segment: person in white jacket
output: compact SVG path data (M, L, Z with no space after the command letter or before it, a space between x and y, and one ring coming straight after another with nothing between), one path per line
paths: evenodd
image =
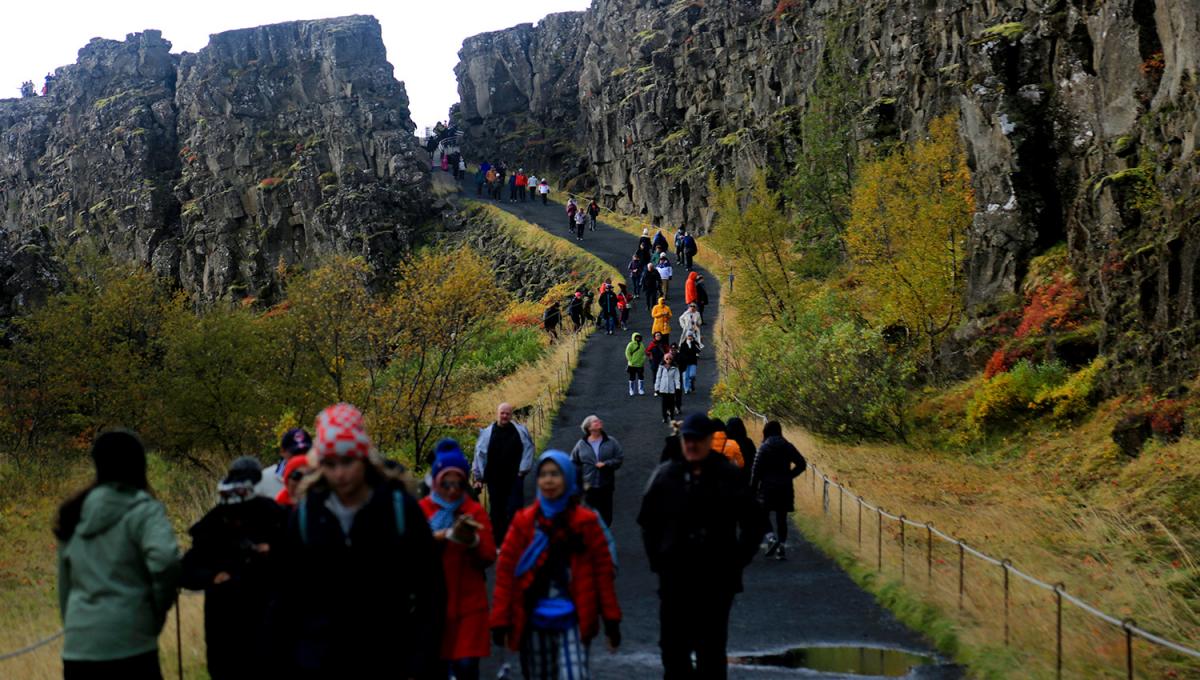
M659 261L656 267L658 273L661 280L662 290L662 297L669 297L669 286L673 271L666 254L660 256Z
M674 361L674 355L668 352L664 356L663 363L659 366L655 381L655 389L662 399L662 415L664 423L669 423L672 417L679 415L681 408L682 381L680 372Z
M472 466L472 475L477 489L486 484L490 501L490 516L497 545L502 543L513 515L524 506L524 479L533 466L535 447L533 439L526 428L513 420L513 408L508 402L498 405L496 421L481 430L475 446L475 454Z
M692 302L684 313L680 315L679 321L682 331L682 337L687 337L689 333L693 335L700 349L704 349L704 345L701 339L700 329L702 323L702 319L696 304Z

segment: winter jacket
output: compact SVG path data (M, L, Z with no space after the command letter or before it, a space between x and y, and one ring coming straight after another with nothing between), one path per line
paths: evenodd
M697 302L698 300L697 285L698 273L694 271L688 274L685 285L685 303L689 305Z
M525 188L527 185L527 177L522 174L517 174L515 177L515 185L520 188Z
M625 350L625 354L628 366L636 368L644 367L646 359L645 345L639 340L631 339Z
M652 251L660 247L661 247L663 252L667 252L669 249L668 241L661 231L657 231L652 241L651 246Z
M645 354L654 365L662 364L665 352L668 347L656 340L652 340L645 350ZM656 375L651 378L656 379Z
M661 280L658 274L656 266L647 265L644 270L642 280L643 292L648 297L658 292Z
M682 450L682 442L679 434L674 434L665 438L664 445L660 455L660 463L664 463L677 460L680 461L684 460Z
M660 364L655 380L655 391L659 393L673 393L678 390L682 389L681 373L678 367L674 365Z
M679 323L682 330L682 336L686 337L689 332L694 333L699 338L701 327L701 316L698 311L693 311L689 309L680 315L679 319Z
M72 536L58 545L58 592L60 611L65 631L62 659L72 661L102 661L126 658L154 651L168 611L175 599L180 567L177 541L162 504L145 491L105 483L90 490L82 506L80 520Z
M677 364L681 370L693 365L698 365L699 346L694 343L685 342L680 345L675 359Z
M680 459L661 464L655 471L643 497L638 519L650 568L659 575L660 593L675 592L693 595L699 592L736 593L742 590L741 572L755 555L766 529L742 473L722 456L712 453L697 465ZM699 474L692 474L694 466L699 468Z
M709 298L705 287L702 282L697 281L696 286L696 291L697 297L696 302L701 309L709 303Z
M806 470L806 461L796 448L783 437L773 436L765 439L758 449L751 476L751 486L764 509L791 512L794 508L794 487L793 480Z
M542 318L543 326L546 329L551 329L556 327L561 321L561 313L558 307L551 307L544 310Z
M670 280L673 275L673 270L670 264L660 260L659 264L656 266L660 279L665 280Z
M597 217L600 213L600 208L598 204L593 202L587 207L587 214L593 218Z
M567 311L572 320L577 322L582 319L583 309L583 303L582 298L578 298L572 297L567 306Z
M677 252L683 252L683 247L684 241L686 234L682 230L675 232L674 239L674 245Z
M277 674L281 677L431 677L439 648L439 634L445 609L443 569L423 510L397 480L383 480L374 484L368 501L355 512L349 533L344 533L336 515L329 507L331 492L323 483L312 487L291 515L279 561L284 566L275 626L286 629L286 640L277 658L285 661ZM312 593L313 579L327 579L328 594Z
M496 550L490 518L481 504L469 497L465 497L455 516L468 515L483 527L475 531L479 541L473 547L447 540L435 542L441 554L441 563L446 589L446 607L441 639L440 658L447 660L486 657L490 652L490 640L488 624L489 613L486 570L496 561ZM431 519L440 508L430 495L419 502L427 520Z
M695 238L691 234L687 234L684 239L683 246L685 253L693 257L698 253L698 244Z
M486 180L486 170L480 169L475 175L475 182L477 186L482 185Z
M267 466L262 469L260 481L255 486L255 493L260 496L270 499L276 498L281 491L285 488L283 473L286 466L286 460L281 459L277 463Z
M204 624L208 673L215 680L250 677L270 673L278 659L270 657L275 647L274 629L268 623L268 612L275 599L281 565L276 562L288 519L288 510L269 499L255 496L240 503L216 506L190 528L192 546L183 557L182 588L204 592ZM223 571L231 577L218 585L214 578ZM254 546L266 544L270 549L260 553Z
M585 489L610 487L614 484L616 471L620 468L624 458L623 449L619 441L604 433L598 457L590 442L584 437L576 443L570 454L571 460L575 463L579 478L578 488ZM596 468L597 461L605 464L605 468Z
M740 469L744 467L744 460L738 443L728 438L725 432L717 432L713 434L712 445L712 450L722 455L728 459Z
M573 219L579 207L573 202L568 202L566 208L566 212L569 217Z
M664 335L670 335L670 321L672 317L672 313L670 308L666 303L664 298L660 297L657 304L652 311L652 316L654 320L652 328L652 333L661 333Z
M627 269L630 275L630 281L636 281L640 279L642 275L644 264L643 260L635 254L631 259L627 267Z
M599 619L609 622L620 622L621 614L615 588L615 568L606 535L598 516L593 510L574 503L552 521L542 516L539 503L535 503L517 512L512 521L498 559L490 623L491 629L508 629L507 642L512 651L518 650L531 613L527 593L556 546L568 551L569 579L568 591L575 606L580 635L585 643L595 638L599 631ZM551 545L542 553L534 567L518 578L515 574L517 563L533 539L537 525L551 538Z
M639 237L638 253L645 253L643 260L648 262L650 254L653 252L653 246L651 238L644 235Z
M616 316L618 311L617 300L616 294L610 290L605 290L599 297L599 305L601 316Z
M495 422L482 429L476 442L474 459L472 466L472 476L476 481L486 482L485 474L488 458L488 449ZM535 452L534 442L528 430L522 425L513 421L512 425L516 428L522 444L522 453L516 472L521 475L527 474L532 468Z

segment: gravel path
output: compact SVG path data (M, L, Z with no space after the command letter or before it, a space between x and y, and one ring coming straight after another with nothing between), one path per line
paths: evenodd
M628 397L623 350L634 330L649 338L650 316L642 299L630 315L630 330L610 337L600 332L591 336L583 350L565 401L553 425L551 447L569 451L580 436L579 424L592 412L604 419L608 432L622 443L627 459L618 474L613 528L619 552L618 592L624 615L622 648L613 655L598 641L593 647L593 675L600 679L660 678L656 578L648 568L635 520L644 486L656 466L668 427L661 423L659 401L652 396ZM838 645L900 648L921 653L932 653L926 641L898 622L831 561L793 531L789 539L788 561L778 562L758 558L745 572L745 592L737 597L731 618L729 650L734 657L811 645ZM711 302L706 314L706 350L702 352L696 393L684 396L684 413L709 409L709 392L717 377L710 331L719 308L719 289L713 275L704 271ZM636 237L601 223L595 232L586 232L581 246L623 271L636 247ZM563 204L501 203L496 205L558 236L568 237ZM788 669L730 667L731 678L831 678L858 677ZM915 678L961 678L959 669L946 665L928 666L907 676ZM674 278L668 303L677 317L683 311L684 276ZM494 678L497 656L493 656L483 677ZM677 321L672 322L673 337L680 335ZM515 654L508 654L515 672L518 666ZM758 441L761 434L752 431L752 438Z

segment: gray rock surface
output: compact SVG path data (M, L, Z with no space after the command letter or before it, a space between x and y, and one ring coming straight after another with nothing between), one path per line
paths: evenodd
M390 266L410 244L414 226L433 215L427 164L416 145L404 85L394 79L374 17L356 16L328 20L292 22L215 34L199 53L170 54L171 44L153 29L130 35L123 41L95 39L81 50L76 64L57 69L48 97L0 101L0 254L0 309L5 317L53 286L58 266L52 254L61 246L86 235L119 259L146 263L204 301L226 296L271 296L278 265L309 265L333 250L364 255L380 267Z

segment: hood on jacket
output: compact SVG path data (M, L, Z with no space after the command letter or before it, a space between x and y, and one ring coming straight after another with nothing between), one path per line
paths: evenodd
M665 297L660 297L658 300L658 305L666 306L665 305Z
M631 336L631 343L637 343L641 342L642 338L642 334L639 332L634 332Z
M106 484L97 487L90 492L84 502L80 521L76 528L75 534L88 538L104 533L114 526L136 506L151 501L152 497L146 491Z

